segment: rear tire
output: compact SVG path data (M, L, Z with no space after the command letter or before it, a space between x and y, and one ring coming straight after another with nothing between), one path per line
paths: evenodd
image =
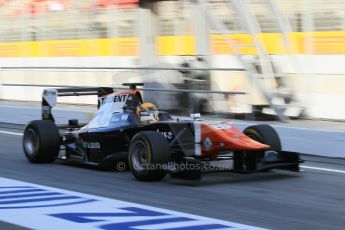
M49 120L36 120L30 122L26 127L24 131L23 142L23 147L26 158L32 163L50 163L55 161L58 156L60 148L60 137L58 129L55 124L55 123Z
M163 168L170 162L170 151L169 144L165 137L161 133L157 132L149 131L141 132L134 136L130 144L129 153L129 165L133 174L135 178L141 181L159 181L163 179L167 173L167 170Z

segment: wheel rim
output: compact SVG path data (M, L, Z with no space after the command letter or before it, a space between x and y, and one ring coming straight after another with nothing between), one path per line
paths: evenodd
M37 150L38 144L38 137L36 133L33 129L28 129L25 133L24 140L24 144L25 152L29 155L31 156L35 154Z
M261 143L263 143L261 141L256 135L252 134L245 134L252 139Z
M147 168L148 160L148 154L146 146L144 142L143 141L139 141L135 143L132 149L132 158L133 168L138 172L143 172Z

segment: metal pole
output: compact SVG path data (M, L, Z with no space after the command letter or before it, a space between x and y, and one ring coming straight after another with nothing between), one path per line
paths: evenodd
M313 18L314 4L318 4L311 0L302 0L302 27L303 27L302 31L304 32L305 36L303 39L304 50L304 54L314 54L314 41L313 37L311 33L309 34L305 32L312 32L314 31L314 20Z
M151 65L157 63L156 48L156 41L155 43L156 35L156 27L157 29L156 23L157 17L154 13L153 8L154 2L146 2L144 6L139 9L139 24L138 28L139 30L139 61L140 65Z
M4 71L2 69L0 65L0 100L4 99L3 96L4 92L3 94L3 87L4 89L3 83L4 79L3 78Z
M203 9L201 5L199 4L194 4L191 10L193 12L191 12L194 28L195 33L194 33L196 40L196 51L197 55L201 55L207 57L210 55L210 29L207 22L207 18Z

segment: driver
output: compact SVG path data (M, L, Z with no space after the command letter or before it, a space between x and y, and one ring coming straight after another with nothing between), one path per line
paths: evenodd
M144 103L137 107L137 108L136 112L141 122L150 123L158 122L159 121L158 114L158 110L156 106L151 103Z

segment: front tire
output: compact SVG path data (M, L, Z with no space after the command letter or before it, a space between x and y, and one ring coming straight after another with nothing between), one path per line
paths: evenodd
M30 122L26 127L24 131L23 142L23 147L26 158L32 163L50 163L55 161L58 156L60 148L60 137L58 129L53 121L47 120L36 120Z
M279 153L282 150L281 143L280 139L276 131L270 126L265 124L260 124L262 125L254 125L246 128L246 129L242 132L254 140L259 142L271 146L270 150L272 150ZM256 164L264 159L265 155L265 151L258 151L254 154L249 152L246 156L247 168L252 169L256 169ZM268 172L272 169L265 169L267 170L263 170L264 172Z
M260 124L262 125L254 125L246 128L243 132L245 134L256 141L270 146L272 151L280 152L282 149L281 142L279 136L275 130L270 126L265 124Z
M169 144L165 137L161 133L157 132L149 131L141 132L134 136L130 144L129 153L129 165L133 174L135 178L141 181L159 181L163 179L168 171L163 167L166 167L170 160L170 151Z

